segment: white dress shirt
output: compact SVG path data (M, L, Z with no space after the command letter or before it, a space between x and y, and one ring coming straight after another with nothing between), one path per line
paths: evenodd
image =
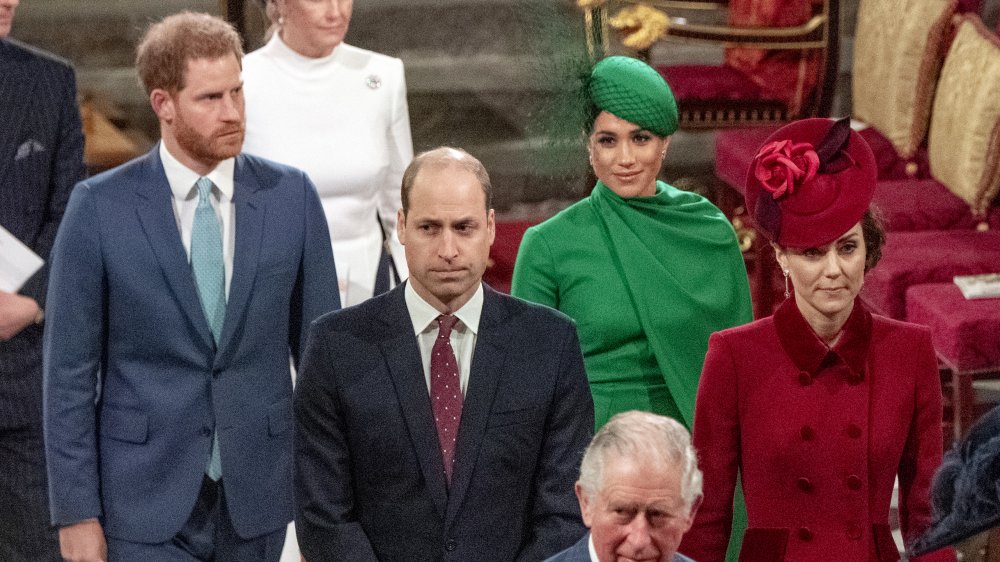
M199 201L196 183L201 176L181 163L169 152L164 143L160 142L159 153L166 177L171 190L174 214L189 263L191 258L191 241L195 212ZM233 204L235 159L231 158L222 161L210 172L205 176L214 184L210 201L221 223L225 277L225 293L228 298L232 275L235 235Z
M459 319L450 335L450 341L458 363L461 390L464 396L466 394L471 371L471 367L483 304L483 289L481 284L466 304L452 314ZM430 368L432 351L439 329L436 319L441 313L416 293L411 283L407 282L404 290L405 302L418 341L427 388L430 393Z

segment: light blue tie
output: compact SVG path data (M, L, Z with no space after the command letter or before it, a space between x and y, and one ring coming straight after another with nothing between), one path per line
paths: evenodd
M191 239L191 265L203 310L216 344L218 344L225 317L225 271L220 221L211 203L213 183L207 177L200 177L196 183L199 199L194 218ZM209 461L205 472L213 481L221 478L222 472L217 432L215 433Z

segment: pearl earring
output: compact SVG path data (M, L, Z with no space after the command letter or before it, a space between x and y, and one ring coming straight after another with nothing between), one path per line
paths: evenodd
M790 291L789 282L789 274L788 270L783 270L785 288L784 289L784 296L786 299L791 295Z

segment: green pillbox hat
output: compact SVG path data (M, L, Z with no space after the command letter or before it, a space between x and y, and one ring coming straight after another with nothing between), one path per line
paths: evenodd
M635 124L660 136L670 136L678 129L678 110L672 91L662 76L654 69L640 60L624 56L611 56L602 60L595 65L591 73L589 88L591 100L599 111L606 111L620 118Z

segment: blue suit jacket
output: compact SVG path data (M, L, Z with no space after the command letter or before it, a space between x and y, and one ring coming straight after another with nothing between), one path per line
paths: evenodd
M0 39L0 185L0 224L46 261L46 265L26 283L18 293L32 298L44 307L48 276L48 259L72 186L84 177L82 129L77 104L74 72L69 63L52 55L9 39ZM40 424L41 419L41 364L42 330L36 326L28 326L12 339L0 344L0 425Z
M391 292L322 318L313 326L296 395L296 528L302 553L310 562L475 560L479 562L523 560L536 562L566 547L585 531L573 489L582 453L593 431L593 408L576 331L571 321L561 313L485 289L483 308L459 430L451 485L447 485L424 371L401 285Z
M583 538L571 547L544 561L545 562L592 562L589 550L589 541L590 535L588 532ZM676 552L671 562L695 562L690 558Z
M234 203L235 239L233 271L222 335L217 349L202 309L172 207L171 194L156 147L150 153L80 184L73 191L53 252L44 347L45 433L53 523L66 524L102 516L107 535L134 542L162 542L175 535L189 517L204 475L214 430L218 432L226 497L236 531L245 538L279 529L292 518L292 418L289 352L297 359L309 322L340 305L327 226L314 187L301 171L245 154L236 157Z

